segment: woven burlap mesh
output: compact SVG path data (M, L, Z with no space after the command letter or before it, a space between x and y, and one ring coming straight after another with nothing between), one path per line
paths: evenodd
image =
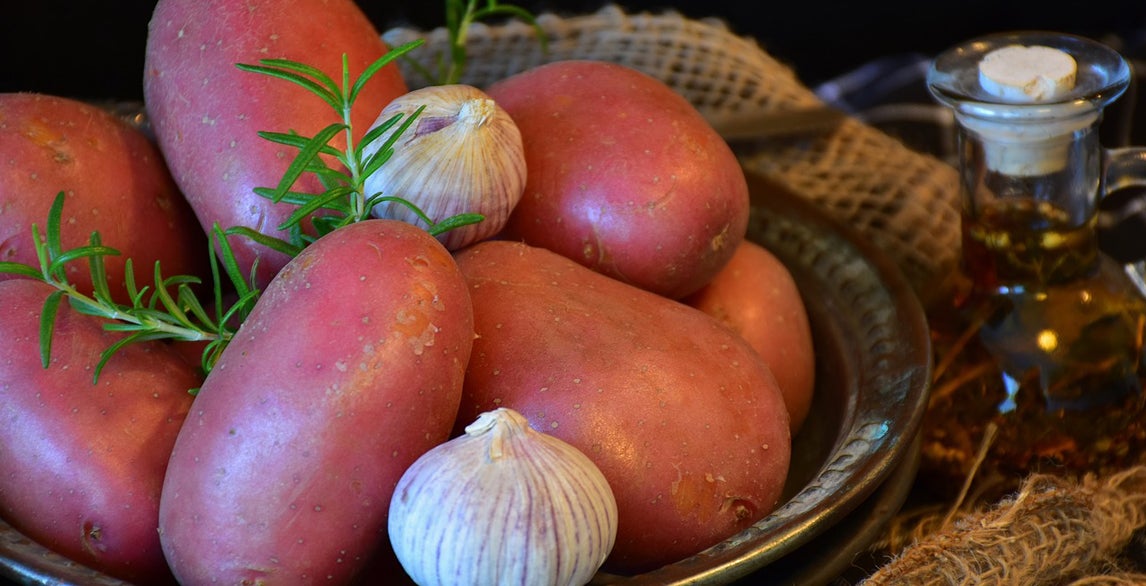
M675 12L629 14L612 4L592 14L565 16L549 13L536 18L548 41L544 51L533 27L519 20L490 26L475 24L469 31L465 48L469 58L461 82L480 87L542 63L566 59L606 60L630 66L660 79L689 100L719 132L740 128L762 113L812 109L824 103L798 79L795 71L767 53L755 40L734 34L723 21L690 19ZM959 254L959 221L956 170L930 155L913 151L885 133L852 117L833 128L813 136L753 141L749 149L737 149L745 167L820 205L829 215L849 225L883 249L920 293L948 274ZM449 49L445 29L427 31L394 27L382 35L393 46L424 37L426 45L412 54L422 67L434 69ZM431 83L413 65L402 65L412 88Z
M1028 477L1015 495L996 504L963 514L947 527L925 534L863 582L864 586L911 584L1021 585L1038 586L1117 584L1146 584L1146 576L1133 571L1133 564L1124 563L1120 556L1136 531L1146 525L1146 467L1134 467L1102 479L1091 475L1078 481L1056 476L1036 475Z

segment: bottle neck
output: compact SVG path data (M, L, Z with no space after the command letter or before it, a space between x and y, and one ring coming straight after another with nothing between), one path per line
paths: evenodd
M1097 211L1101 191L1102 151L1098 138L1098 117L1058 125L992 126L983 123L960 126L963 267L979 292L1041 288L1084 277L1093 271L1098 261Z

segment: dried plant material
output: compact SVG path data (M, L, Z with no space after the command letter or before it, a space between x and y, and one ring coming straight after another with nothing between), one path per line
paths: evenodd
M1146 583L1146 574L1134 573L1121 573L1123 574L1092 576L1072 581L1068 586L1140 586Z

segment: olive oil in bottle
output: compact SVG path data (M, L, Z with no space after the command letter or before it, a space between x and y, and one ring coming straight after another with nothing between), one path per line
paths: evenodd
M1027 201L1005 203L964 220L963 292L951 306L934 310L931 320L937 376L922 434L928 475L944 491L959 488L974 468L981 478L978 486L992 486L996 497L1030 472L1077 474L1118 470L1134 462L1146 446L1146 416L1141 389L1143 328L1146 324L1146 301L1120 265L1099 253L1093 222L1078 226L1062 223L1062 214L1049 205ZM989 425L996 435L985 436Z
M982 499L1002 496L1033 472L1073 475L1122 469L1138 460L1146 449L1146 407L1142 390L1146 296L1125 268L1100 252L1096 228L1097 204L1106 184L1146 181L1111 175L1129 166L1107 165L1103 159L1132 156L1131 151L1106 150L1097 141L1102 107L1122 94L1129 82L1128 67L1117 53L1088 39L1052 33L1017 33L983 37L947 51L934 61L928 79L933 96L954 110L959 129L960 173L962 184L962 261L955 293L947 304L928 309L936 361L931 399L922 429L921 480L944 496L954 496L967 481ZM1006 62L1003 53L1024 53L1013 62Z

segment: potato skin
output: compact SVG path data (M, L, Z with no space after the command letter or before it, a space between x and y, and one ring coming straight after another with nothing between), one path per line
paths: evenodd
M486 91L512 116L522 134L528 172L525 193L508 220L505 236L555 251L601 273L670 298L680 298L702 287L728 261L745 234L749 209L748 189L742 168L727 144L688 101L657 79L629 67L601 61L568 60L545 64L493 83Z
M745 240L729 262L708 285L684 300L688 304L712 316L744 337L770 366L784 396L790 415L793 434L798 432L810 409L815 382L815 355L810 323L800 290L788 269L771 251L752 241Z
M38 326L44 299L55 289L36 280L0 281L0 406L0 513L12 526L49 548L94 569L136 584L173 584L157 535L161 486L172 446L193 399L188 391L201 383L196 370L185 363L170 346L159 342L128 345L109 361L96 384L91 381L99 353L119 338L103 329L103 320L74 312L64 302L58 315L49 369L40 363Z
M276 187L298 150L259 138L258 131L284 132L295 131L310 137L329 124L340 122L340 116L321 99L291 82L238 69L235 63L256 64L263 58L287 58L317 67L340 83L343 53L347 54L352 79L388 51L375 27L352 0L158 0L149 25L145 53L143 93L158 142L174 177L207 233L216 221L224 228L242 225L282 238L286 235L276 228L296 207L288 204L276 204L253 193L255 187ZM352 117L356 139L363 135L384 105L408 89L395 64L381 70L359 95ZM230 238L240 265L247 268L259 257L257 282L263 286L290 258L259 245L244 237ZM300 191L321 192L316 180L309 175L295 188ZM341 135L332 142L344 147Z
M393 490L402 473L421 454L449 437L460 401L462 380L474 338L472 308L464 280L453 258L437 240L419 228L394 220L368 220L334 231L309 246L277 275L206 379L175 445L163 490L160 514L161 542L175 574L184 585L207 583L345 583L363 568L378 547L389 553L385 520Z
M745 341L701 311L606 277L545 249L507 241L484 241L455 254L470 285L478 335L467 372L459 422L470 422L480 413L496 407L511 407L523 414L534 428L557 436L582 450L601 468L616 494L619 512L618 542L603 569L619 573L643 572L701 551L754 523L777 506L791 458L788 413L772 373Z
M138 286L151 284L155 261L160 261L165 277L178 274L206 275L207 243L193 213L169 174L161 153L141 130L124 122L100 107L69 98L33 93L8 93L0 95L0 260L39 266L31 234L33 222L43 233L53 200L60 191L65 191L63 242L66 249L88 244L92 231L98 231L104 244L119 250L123 254L105 258L112 297L125 303L124 260L132 257ZM85 293L91 293L92 285L86 262L76 262L68 266L68 279ZM0 281L13 276L0 274Z

